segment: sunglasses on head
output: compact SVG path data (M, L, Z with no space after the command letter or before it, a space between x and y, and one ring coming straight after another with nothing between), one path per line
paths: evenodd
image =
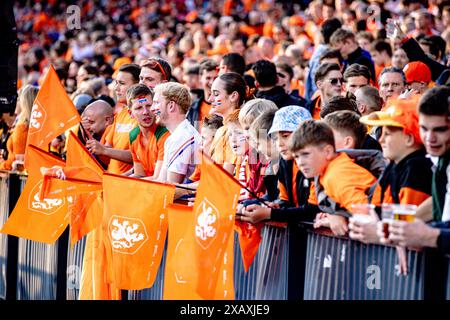
M157 71L158 68L159 70L163 76L164 80L169 80L166 72L162 66L157 60L153 59L146 59L148 60L144 60L141 64L141 67L147 67L153 70Z

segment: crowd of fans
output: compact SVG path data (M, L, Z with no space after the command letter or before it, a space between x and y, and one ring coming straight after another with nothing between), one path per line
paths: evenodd
M369 1L324 0L304 1L236 0L99 1L85 0L75 3L54 1L16 2L15 11L20 41L19 56L19 97L15 115L3 114L1 125L1 169L15 169L22 159L33 101L48 67L52 64L82 118L82 124L72 129L88 149L109 172L158 181L185 185L175 193L178 199L191 199L200 177L198 154L200 148L245 186L242 190L237 218L252 223L271 220L281 222L313 221L316 227L328 227L337 235L347 234L360 241L414 247L435 247L450 253L450 193L448 189L450 133L449 126L450 1L431 0ZM382 203L417 204L416 222L393 221L387 239L380 223ZM352 205L372 202L378 209L372 213L370 222L355 219ZM50 151L63 156L65 135L50 144Z

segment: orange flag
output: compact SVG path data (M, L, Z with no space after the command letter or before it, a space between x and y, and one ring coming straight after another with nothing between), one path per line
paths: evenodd
M190 237L186 237L185 226L192 226L195 219L193 208L185 205L173 204L168 206L169 228L169 234L164 283L164 300L200 300L203 298L196 292L196 287L200 277L205 276L200 269L198 261L193 261L192 253L198 245L192 232ZM219 278L213 299L218 300L234 300L233 269L234 239L231 235L229 239L219 272Z
M214 299L217 288L221 266L224 260L224 256L228 246L228 242L233 236L233 229L235 213L241 187L237 181L221 167L216 164L208 157L203 154L201 166L202 173L193 209L193 213L190 220L183 224L178 224L174 226L182 230L169 229L171 233L182 234L181 238L193 243L191 263L196 265L190 271L184 270L188 279L193 279L194 283L190 284L191 293L184 293L192 298L209 299ZM168 292L174 292L176 288L167 288ZM169 250L168 257L175 254Z
M77 110L70 99L60 81L52 65L51 65L47 73L33 105L30 117L30 122L27 141L27 145L33 145L44 150L48 150L48 144L55 138L73 126L80 122L80 117ZM31 164L26 151L25 160L25 165L27 169Z
M101 195L101 191L96 192L92 192L76 195L74 199L74 205L69 208L71 220L70 223L70 232L71 244L73 245L85 235L100 225L103 217L103 200ZM84 168L76 174L76 178L86 180L92 183L103 183L102 178L104 171L102 167L79 140L74 133L70 131L67 143L67 166Z
M28 153L30 162L28 179L14 210L0 232L36 241L52 244L57 240L68 225L69 219L67 212L69 200L60 192L56 192L56 196L51 196L44 198L42 202L39 198L40 191L43 181L43 176L41 172L41 168L47 168L57 166L63 167L65 164L62 160L49 153L43 151L32 145L28 145Z
M112 281L116 287L129 290L138 290L151 287L154 282L162 257L167 231L167 205L173 202L175 186L109 174L105 173L103 177L104 195L104 214L102 228L106 238L104 239L107 255L113 269Z
M89 152L86 148L72 131L70 131L69 136L67 140L67 155L66 159L67 167L78 167L87 169L77 173L76 177L72 177L83 180L88 180L94 182L102 182L102 176L105 171L101 165L98 162Z
M101 197L103 168L87 150L74 134L70 131L67 143L67 160L65 168L50 168L45 173L43 186L41 196L55 195L55 190L63 190L63 194L70 197L71 202L68 208L70 215L70 234L71 244L73 245L85 235L101 224L103 213L103 201Z
M245 270L247 273L257 253L260 243L262 239L261 234L261 230L264 224L263 223L253 224L237 220L235 222L235 229L238 233L239 237L239 244L240 246L242 259L244 266Z
M91 191L92 192L78 194L73 196L73 204L68 208L70 216L70 238L72 246L84 236L93 230L101 224L103 213L103 200L101 191L97 192Z

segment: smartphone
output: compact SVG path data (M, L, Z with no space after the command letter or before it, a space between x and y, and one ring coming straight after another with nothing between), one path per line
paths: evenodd
M396 38L398 33L398 30L394 20L392 19L387 19L386 30L386 34L388 38Z

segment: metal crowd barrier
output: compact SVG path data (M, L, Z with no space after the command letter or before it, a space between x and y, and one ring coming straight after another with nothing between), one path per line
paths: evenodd
M4 234L0 234L0 299L5 299L12 300L16 299L17 268L17 261L18 241L17 237ZM19 175L6 171L0 171L0 228L5 223L13 209L20 195L22 184Z
M17 300L56 300L56 281L57 259L57 251L55 245L50 245L19 238L18 253L17 276ZM22 178L20 191L22 191L27 180Z
M448 255L446 256L447 264L447 277L446 294L446 300L450 300L450 255Z
M262 240L258 252L258 256L259 260L257 274L257 283L255 297L258 300L286 300L288 297L288 276L289 254L289 243L288 239L289 233L287 227L279 227L266 224L262 230Z
M287 228L283 228L271 226L264 226L262 233L262 240L257 254L247 274L244 269L237 232L234 237L234 274L235 300L253 300L258 299L281 300L287 299L287 291L288 275L287 271L288 263L288 244L287 239L288 235ZM167 242L166 244L161 264L153 286L149 288L141 290L132 290L128 291L128 300L161 300L163 297L164 272L166 256Z
M79 300L79 294L81 283L81 278L86 241L87 236L85 236L77 242L73 247L68 246L67 261L67 285L66 300Z
M0 236L0 265L1 269L0 284L0 298L14 300L61 300L66 298L65 288L66 268L67 232L53 245L49 245L2 234ZM1 198L0 209L0 218L2 226L12 211L26 183L26 176L20 175L13 172L2 172L0 179Z
M424 298L424 260L422 252L407 251L407 256L409 272L407 276L399 274L396 248L392 247L371 244L367 245L353 240L333 237L315 232L308 233L304 300L419 300Z
M248 272L245 272L240 245L239 242L239 237L237 232L234 232L234 263L233 267L234 277L234 282L235 300L255 300L256 285L257 281L257 276L258 266L260 262L259 253L256 254L254 260L249 269Z
M66 277L67 257L68 235L68 228L56 243L52 245L42 243L20 238L18 248L17 273L17 300L62 300L66 299ZM26 181L26 177L21 177L21 185L20 192L24 188Z
M57 244L51 245L32 241L20 238L19 243L17 293L17 300L56 300L57 267Z
M397 300L450 299L450 256L443 257L431 252L407 251L409 272L406 276L398 274L398 262L396 248L378 245L368 245L345 238L333 237L331 233L314 230L305 231L306 223L298 226L281 227L267 224L262 230L262 240L257 254L249 271L245 274L237 234L235 234L234 271L235 300ZM55 300L61 299L74 300L78 299L82 266L86 238L78 242L73 249L68 246L68 229L54 246L0 234L0 299L30 299L35 300L50 299ZM14 173L0 172L0 227L4 224L15 205L26 179ZM163 296L164 274L167 246L166 242L161 264L154 285L149 289L125 291L127 300L161 300Z
M7 269L8 247L8 235L1 233L0 236L0 299L6 299L7 283ZM4 172L0 172L0 227L2 227L6 221L9 215L9 173Z

